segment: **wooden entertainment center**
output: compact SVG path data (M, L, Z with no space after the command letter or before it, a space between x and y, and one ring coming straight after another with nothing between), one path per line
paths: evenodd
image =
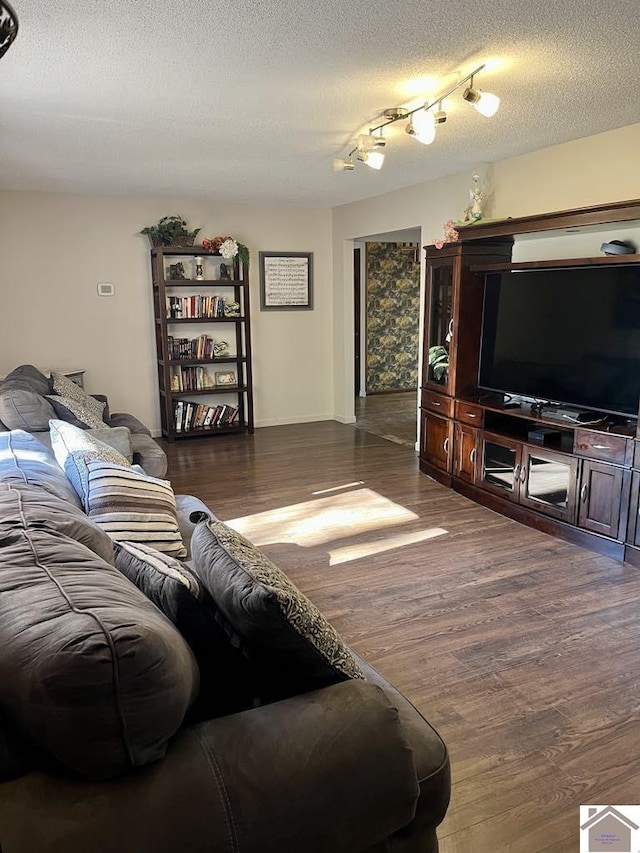
M637 417L626 417L595 413L589 423L561 422L527 402L510 404L504 395L480 390L478 383L485 276L487 271L631 264L640 263L640 254L596 255L600 247L599 236L616 237L616 226L640 226L640 199L501 221L487 221L460 228L460 240L441 249L426 245L426 289L420 411L420 469L441 483L482 504L523 523L640 567L640 430ZM528 253L535 252L535 239L570 240L578 232L583 240L592 232L594 249L589 257L541 257L536 260L515 261L512 254L519 238L527 241Z

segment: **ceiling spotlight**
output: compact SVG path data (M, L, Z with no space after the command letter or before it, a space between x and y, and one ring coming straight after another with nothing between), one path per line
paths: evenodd
M442 103L441 100L438 104L438 110L433 112L433 120L435 125L437 125L445 123L447 119L447 115L446 111L442 107Z
M420 142L424 144L430 144L434 141L436 134L436 129L434 121L434 114L426 108L413 113L410 121L406 128L406 132Z
M333 171L337 172L342 171L353 171L355 168L355 163L350 159L346 159L335 158L332 163L332 167Z
M381 151L369 150L370 151L360 149L357 153L357 159L363 162L370 167L376 170L380 170L383 166L385 154Z
M368 151L374 148L381 148L386 146L386 139L381 135L376 135L369 133L371 134L360 134L356 141L357 148L364 151Z
M500 103L500 98L492 93L486 92L473 88L473 78L471 78L471 84L463 93L463 99L473 105L477 111L486 117L492 117L498 110Z

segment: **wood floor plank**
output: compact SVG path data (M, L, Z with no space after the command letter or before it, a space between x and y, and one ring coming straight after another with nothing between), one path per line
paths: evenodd
M336 513L323 512L321 532L274 534L263 549L332 621L350 645L372 663L438 727L451 752L453 786L451 807L440 832L442 853L578 853L579 805L596 802L635 803L640 796L640 770L636 747L640 740L640 571L523 526L475 504L419 473L413 450L352 426L326 422L256 430L254 434L167 444L170 477L177 492L197 493L221 519L251 524L262 513L279 514L294 506L300 519L312 525L330 495L352 496L335 502ZM406 546L381 548L365 557L334 564L331 556L338 548L383 544L390 535L443 527L448 533ZM382 498L369 515L358 499L364 489ZM392 505L407 514L390 524L384 520L382 507ZM344 513L359 509L365 520L346 526Z

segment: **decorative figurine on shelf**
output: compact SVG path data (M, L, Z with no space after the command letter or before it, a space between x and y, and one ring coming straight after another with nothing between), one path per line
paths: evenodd
M230 280L230 275L228 265L221 262L219 270L219 280Z
M481 184L480 176L475 172L472 177L472 187L469 192L470 198L470 204L464 209L463 222L471 222L480 220L483 216L482 205L484 198L484 193Z
M175 264L170 264L169 269L169 280L185 280L186 278L183 262L179 262Z
M224 317L240 317L240 304L237 302L224 303Z
M203 258L199 256L194 257L195 269L195 280L204 280L203 265Z
M228 353L229 348L229 344L225 341L219 341L214 343L213 348L214 357L218 358L223 357Z

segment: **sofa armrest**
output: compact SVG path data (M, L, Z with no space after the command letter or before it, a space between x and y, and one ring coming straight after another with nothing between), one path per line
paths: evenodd
M138 419L134 416L128 413L111 413L109 417L109 426L125 426L129 428L132 434L143 434L151 437L151 431Z
M249 711L201 723L180 732L162 762L110 783L87 782L35 773L4 784L0 804L3 849L10 853L53 853L60 850L90 850L94 853L138 853L147 849L159 853L239 853L282 853L289 850L310 853L348 853L370 847L413 819L418 791L413 759L396 712L380 687L356 679Z

